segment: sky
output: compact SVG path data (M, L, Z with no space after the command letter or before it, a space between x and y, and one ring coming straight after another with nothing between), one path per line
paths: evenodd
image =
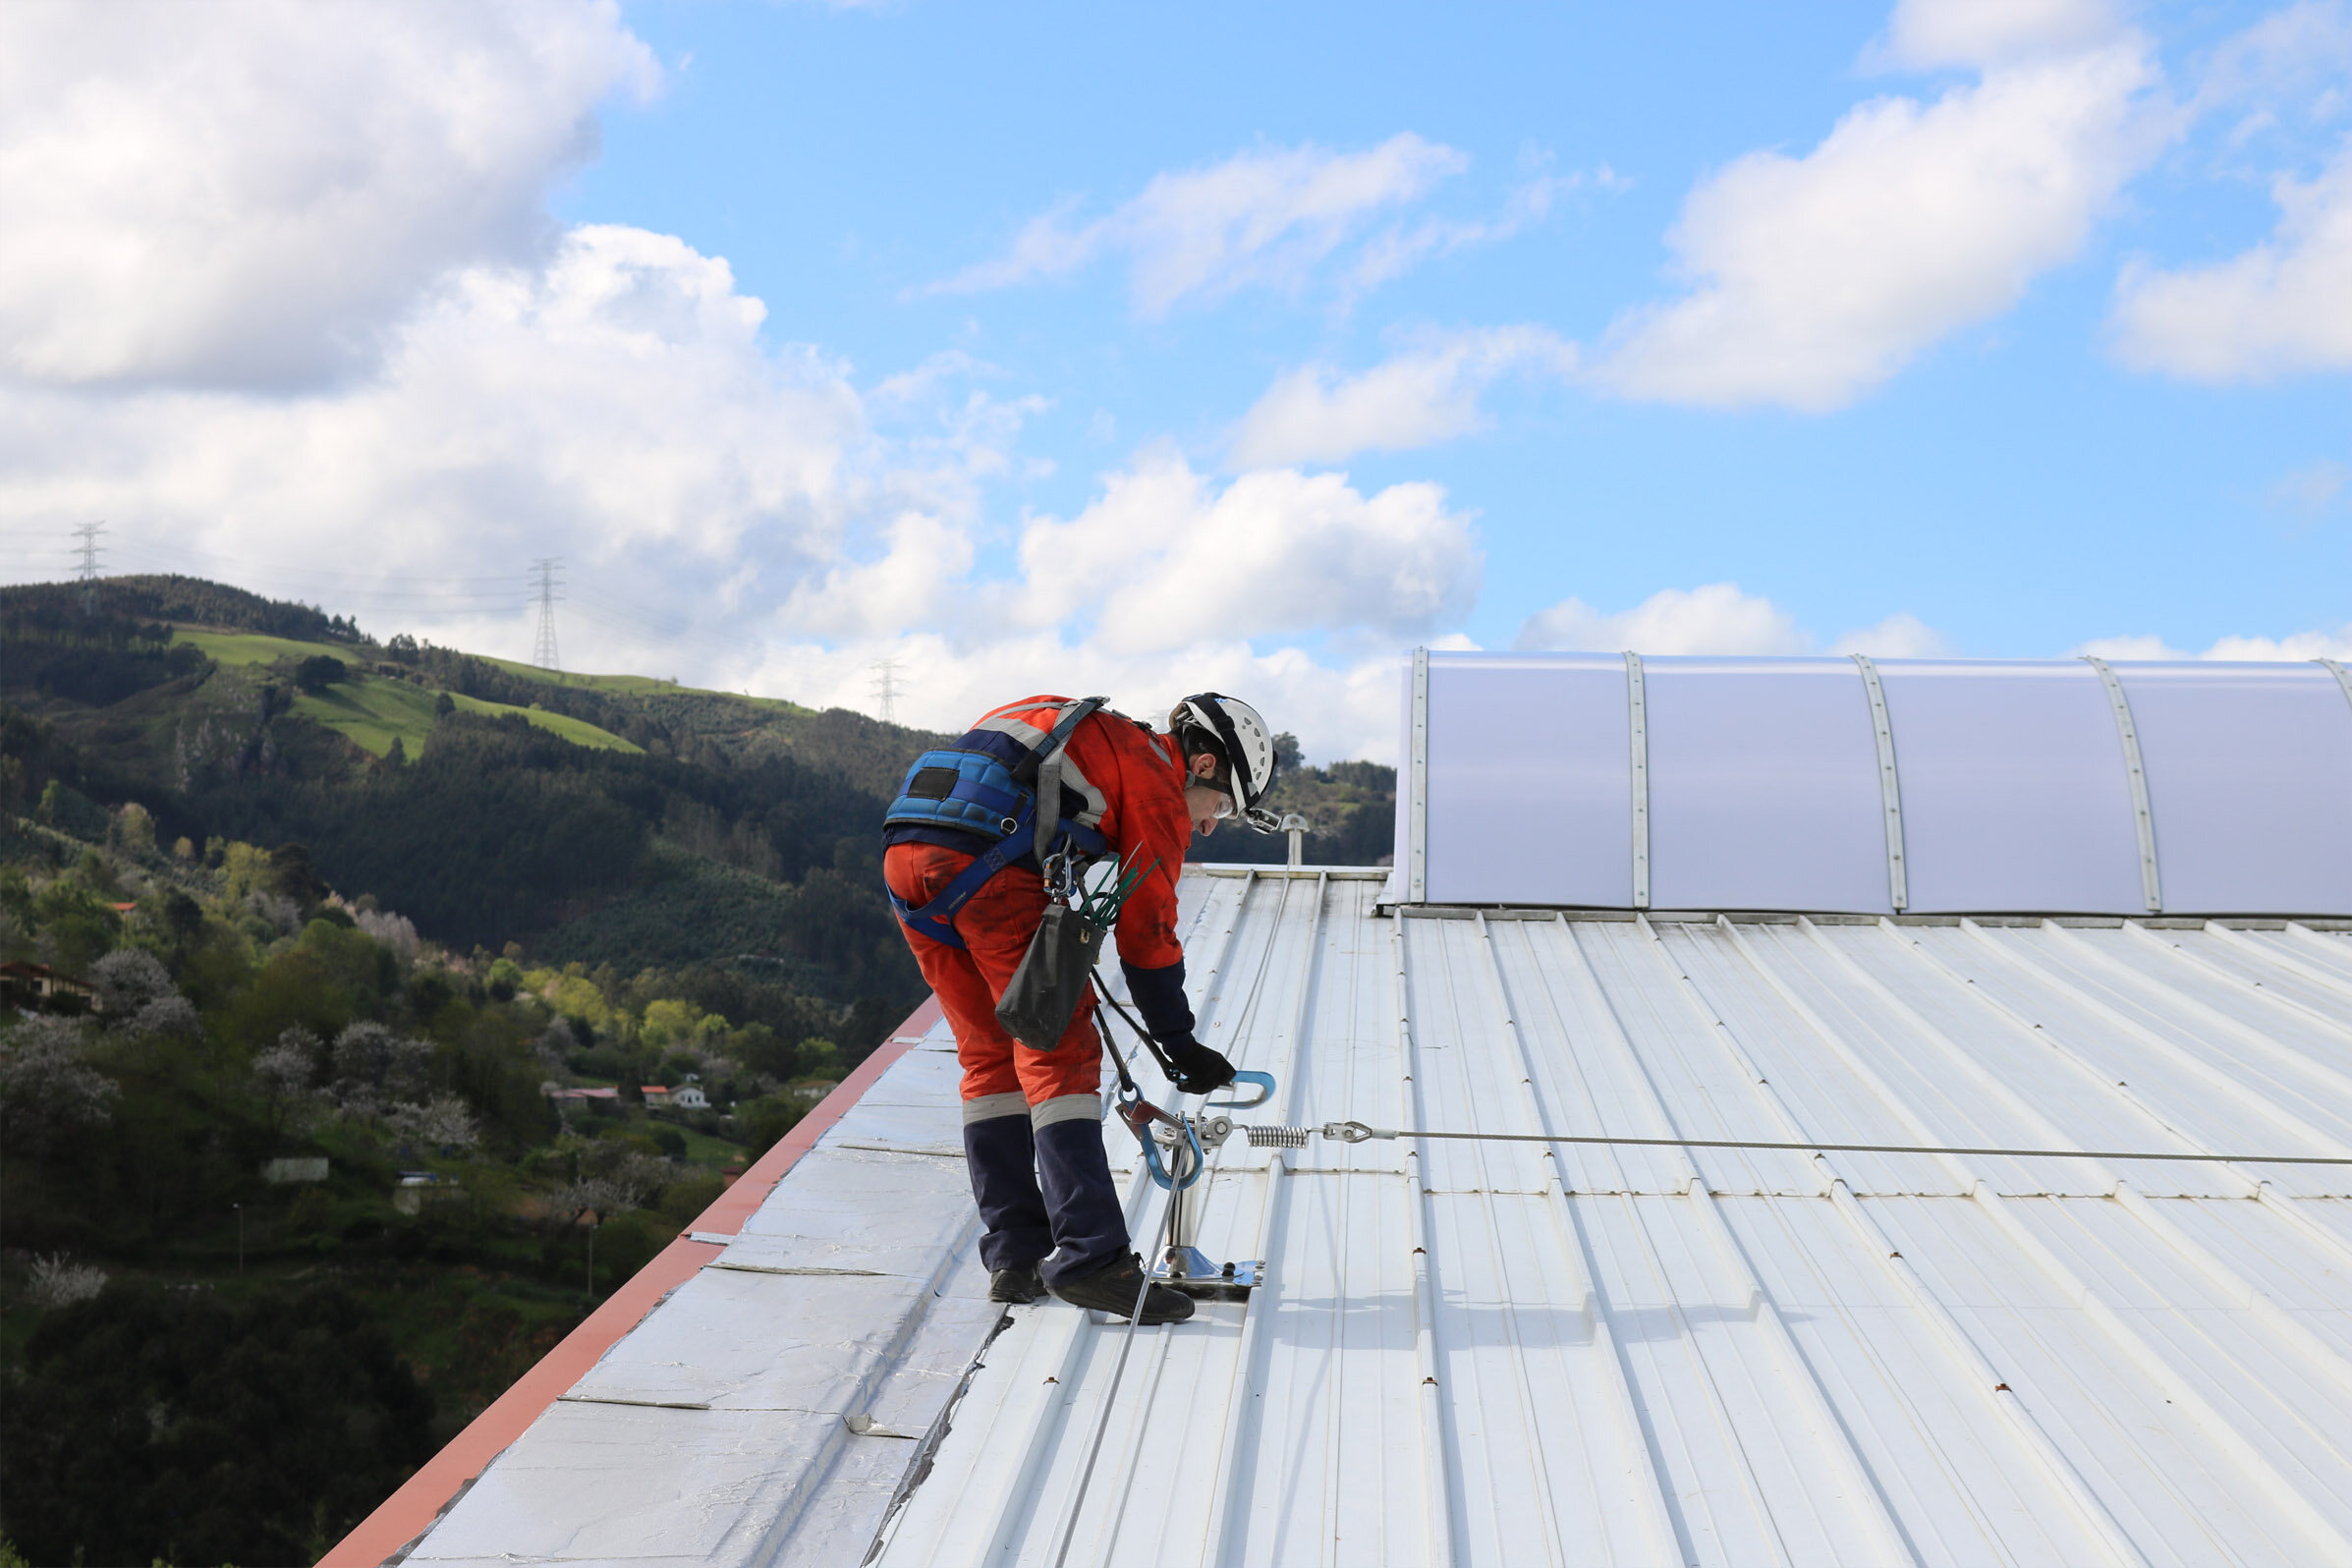
M1101 693L1141 715L1204 688L1247 698L1316 758L1396 756L1399 654L1427 646L1991 657L2352 657L2352 4L1986 0L1754 5L1000 7L744 0L7 4L0 31L0 579L67 576L73 528L103 521L107 571L203 574L474 651L530 657L537 622L530 565L557 558L561 663L880 711L944 729L1028 692Z

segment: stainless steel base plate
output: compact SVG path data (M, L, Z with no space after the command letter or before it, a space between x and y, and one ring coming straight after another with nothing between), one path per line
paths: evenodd
M1228 1300L1246 1299L1248 1293L1265 1280L1265 1265L1262 1260L1214 1264L1196 1248L1168 1248L1150 1269L1151 1282L1173 1288L1202 1299Z

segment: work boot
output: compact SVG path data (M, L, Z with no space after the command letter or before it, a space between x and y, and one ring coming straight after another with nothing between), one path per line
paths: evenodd
M988 1300L993 1303L1020 1305L1033 1303L1046 1294L1046 1287L1037 1267L1034 1263L997 1268L991 1271Z
M1071 1305L1126 1318L1135 1314L1139 1293L1143 1293L1143 1309L1136 1320L1146 1326L1182 1321L1194 1316L1194 1301L1184 1293L1156 1284L1145 1289L1141 1260L1132 1253L1111 1260L1108 1263L1075 1280L1065 1280L1052 1285L1053 1294Z

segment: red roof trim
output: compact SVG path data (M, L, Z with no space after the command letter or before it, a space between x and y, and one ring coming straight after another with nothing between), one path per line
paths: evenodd
M721 1245L691 1240L684 1233L627 1282L323 1557L317 1568L376 1568L422 1535L451 1501L665 1297L722 1252ZM935 997L929 999L688 1227L688 1234L734 1236L783 1176L942 1015Z

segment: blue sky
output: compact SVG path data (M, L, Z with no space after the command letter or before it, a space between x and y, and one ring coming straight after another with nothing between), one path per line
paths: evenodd
M504 6L333 7L9 7L0 177L28 195L0 224L17 281L0 280L0 529L29 578L73 523L104 516L119 568L206 570L472 647L527 653L526 559L565 557L567 660L870 707L874 665L894 659L902 716L944 725L1018 690L1102 688L1141 712L1204 684L1253 696L1317 755L1392 752L1394 656L1417 642L1679 651L2318 656L2352 646L2352 8L1973 0L1800 7L1195 7L1184 10L523 1Z

